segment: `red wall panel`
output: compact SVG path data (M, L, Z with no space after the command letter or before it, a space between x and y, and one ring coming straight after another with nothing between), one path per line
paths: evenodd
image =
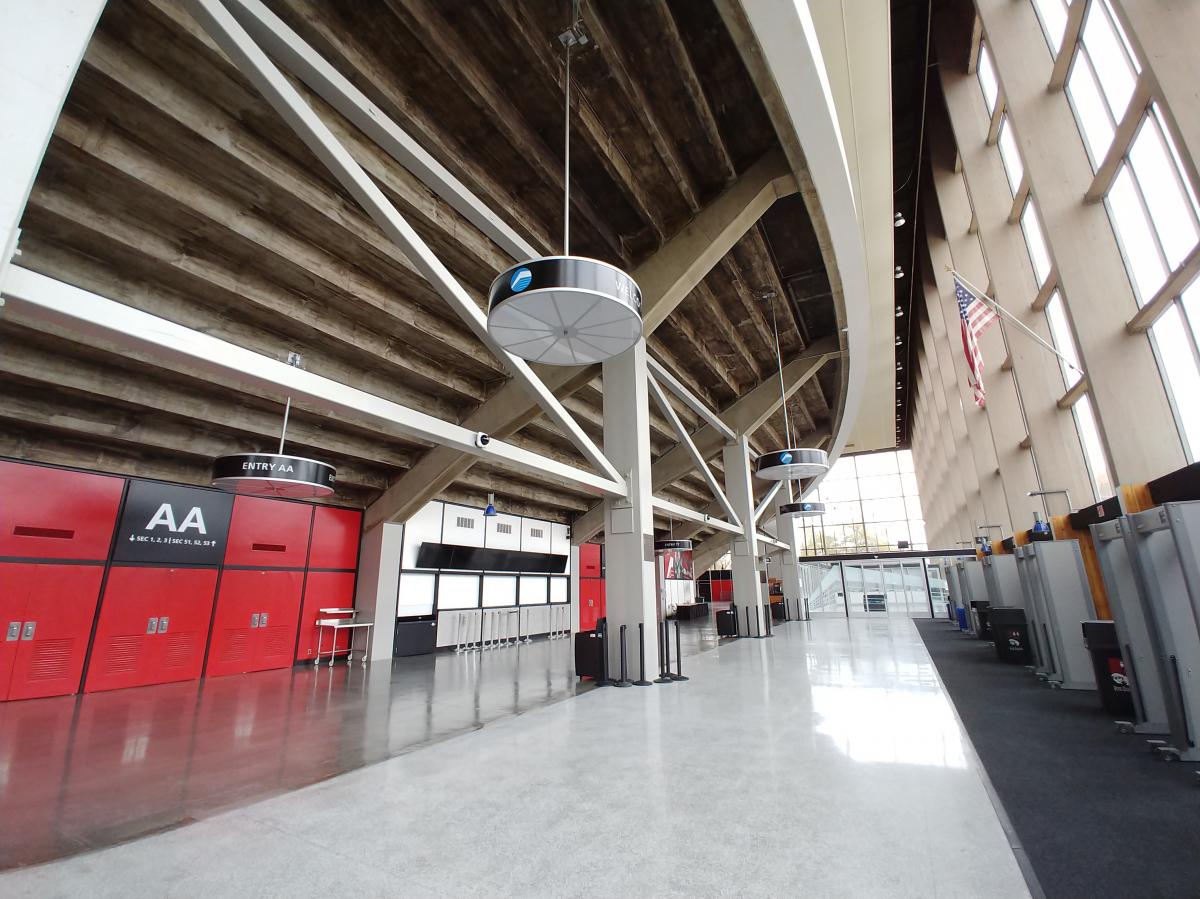
M314 510L313 530L308 564L310 568L323 569L354 569L356 565L361 531L362 513L358 511L321 506L316 506Z
M0 680L0 699L18 700L70 694L78 690L104 571L101 565L68 565L9 563L0 565L0 596L4 596L4 656L0 658L0 678L6 669L9 677ZM13 623L20 623L19 639L8 639Z
M78 559L103 560L108 557L113 529L125 482L122 478L9 462L0 462L0 556L46 559Z
M221 578L206 671L208 677L291 666L293 661L303 581L302 572L258 570L225 570ZM264 625L262 617L265 613L268 617Z
M307 660L315 657L319 636L315 621L320 617L319 610L323 608L354 608L355 572L322 572L310 571L306 579L304 597L301 609L299 637L296 655L296 661ZM338 633L337 646L338 650L348 649L351 635L347 630ZM322 648L323 653L328 651L332 632L326 632L323 637L325 644ZM359 637L360 645L365 638Z
M580 578L598 578L602 576L601 557L601 544L585 543L579 546L580 570Z
M312 506L302 503L238 495L235 500L224 561L226 565L252 566L258 568L303 568L306 562L312 513Z
M217 570L201 568L113 567L110 571L102 601L85 687L87 692L195 679L201 674L215 594Z

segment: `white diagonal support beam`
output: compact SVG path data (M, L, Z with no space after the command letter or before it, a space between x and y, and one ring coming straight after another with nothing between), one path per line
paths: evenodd
M219 0L187 0L187 7L223 51L389 238L400 246L416 268L485 345L497 356L585 458L609 479L621 483L623 478L526 362L506 352L489 334L485 315L459 283L297 91Z
M649 357L648 366L654 379L669 390L704 421L724 435L729 440L735 440L737 435L721 420L720 416L689 390L660 363Z
M782 406L777 373L769 376L720 414L727 427L738 433L752 434ZM789 397L820 370L828 361L841 357L834 338L824 338L815 342L799 356L784 366L785 395ZM669 485L691 472L695 463L687 447L680 444L662 454L651 466L651 478L653 489L657 490ZM572 522L572 538L575 543L585 541L603 530L603 507L598 504ZM710 459L728 442L722 433L706 424L692 436L692 441L701 458Z
M259 0L225 0L225 4L233 16L260 45L295 74L316 93L468 220L517 261L543 255L499 217L395 122Z
M796 180L781 152L772 151L755 163L656 252L630 273L643 292L643 334L647 337L660 326L777 199L797 192ZM434 447L367 509L364 525L369 528L380 521L405 520L446 489L474 464L472 458L445 447ZM472 413L463 424L504 439L534 421L540 411L519 384L509 381ZM536 367L556 395L563 399L600 375L600 365L576 369Z
M754 516L755 524L759 523L768 509L772 508L772 503L776 495L784 485L785 481L776 481L769 489L766 494L755 509Z
M647 381L650 394L673 428L682 445L687 449L714 497L720 504L731 523L741 528L741 522L721 487L716 480L705 459L703 459L662 389L653 377L649 377Z
M703 512L698 511L655 495L652 501L654 509L670 516L675 519L692 522L710 528L732 534L742 534L742 528L723 520L715 518Z
M364 417L394 435L448 445L505 468L530 474L599 495L624 496L624 481L605 478L495 439L483 447L476 445L476 432L321 376L54 279L18 266L11 266L3 286L6 318L22 325L89 343L98 341L140 355L166 367L215 376L222 382L260 397L265 392L292 397L298 406L309 405L309 411Z

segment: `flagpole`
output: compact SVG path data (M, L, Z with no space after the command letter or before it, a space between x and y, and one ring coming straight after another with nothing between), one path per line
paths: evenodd
M955 269L947 265L946 270L950 273L979 300L1024 331L1038 343L1056 356L1071 369L1077 372L1081 377L1086 376L1084 372L1055 347L1046 341L991 298L974 285Z

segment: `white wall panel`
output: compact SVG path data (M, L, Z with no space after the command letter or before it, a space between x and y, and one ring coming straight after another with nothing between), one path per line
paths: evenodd
M485 545L489 548L499 549L520 550L521 543L522 521L520 516L501 514L486 519Z
M484 543L485 527L485 518L482 510L451 504L445 504L442 529L442 542L448 544L482 547Z
M567 603L569 596L569 579L565 577L550 577L550 590L549 595L551 603Z
M405 572L400 575L400 580L397 610L397 617L404 617L433 614L436 575L432 573L418 572Z
M476 574L467 574L442 572L439 577L437 596L437 605L439 610L475 608L479 605L480 576Z
M512 606L517 605L517 594L518 578L514 575L483 575L483 606L490 608Z
M424 542L438 543L442 541L441 533L442 527L442 503L435 501L429 503L405 523L405 528L402 559L402 568L409 569L417 567L417 556L420 545Z
M548 578L544 576L532 575L520 575L519 597L521 605L535 605L548 603Z
M522 551L528 552L547 553L551 552L551 522L529 518L522 518Z
M570 552L570 530L568 525L556 523L550 523L551 545L550 553L569 556Z

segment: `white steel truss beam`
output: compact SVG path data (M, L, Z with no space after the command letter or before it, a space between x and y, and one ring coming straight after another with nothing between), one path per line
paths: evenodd
M754 511L754 521L756 525L763 517L767 510L771 508L772 501L783 485L785 481L776 481L769 489Z
M713 529L739 535L743 533L742 528L720 519L714 518L703 512L692 509L658 496L653 496L653 508L676 519L697 523Z
M625 496L624 481L605 478L498 440L480 446L476 432L241 347L15 265L9 268L3 287L6 318L34 328L87 341L97 339L164 364L215 375L224 383L261 395L265 391L291 396L293 400L330 415L340 413L381 426L383 432L449 446L500 466L544 478L597 495Z
M736 440L737 435L720 417L718 413L711 409L689 390L660 363L651 357L647 357L647 364L654 379L669 390L703 420L720 433L729 441Z
M259 0L224 0L229 12L256 41L334 108L517 261L543 255L498 216L393 120Z
M736 513L708 465L693 442L668 399L654 377L650 376L647 380L649 392L671 425L680 441L688 450L695 464L715 498L720 504L730 522L740 527L741 523Z
M531 394L546 413L591 464L610 480L623 484L622 477L564 407L524 361L506 352L489 334L485 315L454 277L301 96L296 89L219 0L185 0L188 9L215 42L389 238L399 245L417 270Z

